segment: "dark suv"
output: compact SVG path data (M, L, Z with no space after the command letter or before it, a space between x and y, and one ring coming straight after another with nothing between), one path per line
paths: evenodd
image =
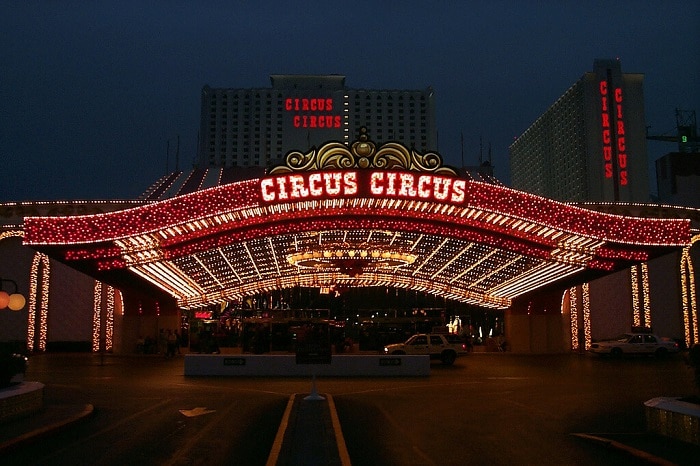
M16 375L25 373L27 368L27 357L23 355L15 353L2 353L0 356L0 388L6 387L10 385L12 380Z

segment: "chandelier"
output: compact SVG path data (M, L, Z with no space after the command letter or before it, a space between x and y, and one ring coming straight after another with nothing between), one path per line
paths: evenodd
M360 276L364 271L374 270L391 269L411 264L416 261L417 255L389 246L376 246L341 244L331 245L327 244L314 249L301 252L295 252L287 255L287 261L291 264L300 268L311 269L318 271L335 271L353 277Z

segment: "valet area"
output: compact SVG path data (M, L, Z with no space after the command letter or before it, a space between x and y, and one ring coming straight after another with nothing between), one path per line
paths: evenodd
M191 354L232 354L227 364L237 365L236 354L281 354L294 352L299 328L312 322L326 325L334 354L380 352L384 344L400 341L417 332L444 331L465 335L476 351L510 351L518 353L554 353L585 350L594 338L634 327L652 327L689 345L698 342L698 315L693 260L698 261L698 210L646 205L577 205L563 203L515 190L477 172L446 166L438 153L419 153L396 142L377 145L363 132L351 146L333 141L304 152L289 152L282 164L226 182L224 171L200 173L201 180L219 177L211 188L204 182L186 192L159 200L5 204L0 249L17 264L14 279L27 291L27 306L12 317L23 332L28 352L72 349L121 353L159 353L169 331L178 335L179 347ZM164 192L172 187L174 176L166 176L152 188ZM663 306L653 299L657 287L671 290Z

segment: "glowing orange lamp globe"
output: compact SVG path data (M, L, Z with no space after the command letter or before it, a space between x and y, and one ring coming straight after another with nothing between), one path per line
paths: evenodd
M4 309L8 306L10 298L8 293L4 291L0 291L0 309Z
M8 305L9 309L13 311L18 311L22 309L25 305L26 301L23 295L18 293L16 293L9 296L9 300Z

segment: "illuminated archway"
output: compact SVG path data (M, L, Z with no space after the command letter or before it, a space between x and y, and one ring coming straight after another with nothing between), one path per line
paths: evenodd
M378 147L365 138L349 147L335 141L306 153L288 153L285 165L276 167L265 177L236 182L121 211L82 216L25 218L25 243L108 284L126 289L137 284L173 298L181 309L193 309L284 288L337 286L344 287L390 286L429 293L448 299L495 309L507 309L516 298L563 279L584 282L687 246L690 238L689 220L636 218L593 211L473 179L441 164L438 154L419 154L394 142Z

